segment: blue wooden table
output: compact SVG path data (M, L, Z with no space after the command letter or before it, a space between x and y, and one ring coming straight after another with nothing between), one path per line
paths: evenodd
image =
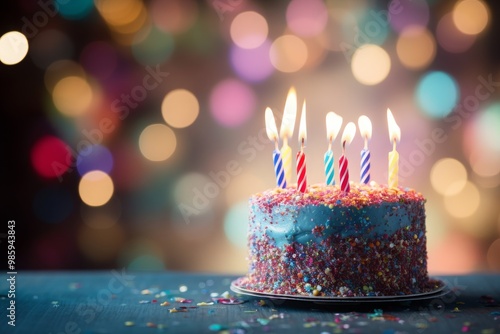
M204 333L292 333L413 333L500 333L500 275L475 275L438 277L446 282L452 292L444 297L416 303L393 303L342 305L323 305L311 303L277 301L235 295L229 288L236 276L169 272L141 273L112 270L91 272L20 272L12 276L16 279L8 281L9 274L0 281L1 306L0 333Z

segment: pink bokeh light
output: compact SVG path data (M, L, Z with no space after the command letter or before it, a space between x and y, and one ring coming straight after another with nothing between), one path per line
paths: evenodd
M256 102L255 94L249 86L239 80L233 79L227 79L218 83L211 91L209 105L210 103L210 112L219 124L226 127L236 127L244 123L250 117L254 110Z
M275 71L269 57L269 51L272 44L267 40L260 46L253 49L244 49L237 46L233 45L230 52L230 60L233 69L239 77L247 81L254 82L259 82L266 79Z
M289 28L296 34L300 36L307 37L315 36L321 33L325 29L328 19L328 11L323 1L315 0L292 0L287 8L286 17Z

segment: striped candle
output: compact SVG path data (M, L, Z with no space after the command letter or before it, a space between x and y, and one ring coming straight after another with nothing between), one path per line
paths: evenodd
M372 133L372 124L370 120L367 116L363 115L359 117L358 122L360 133L364 140L364 148L361 152L360 173L360 177L361 183L368 184L370 180L370 152L368 149L368 140L371 139Z
M370 151L364 148L361 152L361 168L360 172L361 176L361 183L368 184L370 180Z
M333 142L337 136L340 129L343 121L342 117L333 112L328 112L326 116L326 121L327 139L329 143L327 151L324 156L324 160L326 180L326 185L335 185L334 157L332 150L332 146Z
M334 164L334 158L332 150L328 150L324 155L325 174L326 176L326 185L335 185Z
M300 192L305 193L307 188L307 184L306 169L305 155L303 151L299 151L296 156L297 160L297 177L298 179L297 184L297 188Z
M291 183L292 175L292 152L291 148L287 143L286 137L285 136L284 141L284 142L281 148L281 154L282 158L285 177L287 183Z
M304 150L305 143L307 135L306 126L306 103L304 100L302 111L299 128L299 142L301 146L300 151L298 152L296 157L297 161L296 170L297 168L297 188L300 192L305 193L307 188L306 166L306 162Z
M275 149L273 152L273 161L276 178L277 187L286 188L287 182L286 184L285 173L284 171L282 157L278 148L278 134L276 125L273 113L270 108L266 108L265 115L266 132L269 139L275 143Z
M349 176L348 165L348 161L344 154L340 157L339 162L340 178L340 182L341 190L345 192L350 192Z
M348 161L345 155L346 146L351 143L355 134L356 130L356 126L353 122L349 122L344 129L342 137L342 155L339 160L340 182L341 190L345 192L350 192L349 176L348 165Z
M273 156L274 168L276 176L277 186L281 188L286 188L287 184L286 182L285 175L283 167L282 158L279 150L275 149L273 152Z

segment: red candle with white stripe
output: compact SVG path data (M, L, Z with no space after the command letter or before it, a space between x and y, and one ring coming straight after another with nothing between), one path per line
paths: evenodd
M306 163L305 155L304 150L307 133L306 132L306 103L304 100L301 117L299 129L299 142L301 146L300 151L298 152L296 157L297 161L297 188L300 192L305 193L307 188Z
M346 146L351 143L356 132L356 127L353 122L349 122L344 129L341 142L342 142L342 155L339 160L340 182L341 190L345 192L350 192L349 176L348 165L348 161L345 156Z

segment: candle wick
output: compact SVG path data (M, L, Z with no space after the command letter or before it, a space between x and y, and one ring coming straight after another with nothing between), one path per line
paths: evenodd
M342 146L342 151L344 155L345 151L346 142L344 139Z
M275 136L274 140L275 144L275 148L278 152L279 150L279 146L277 138Z
M301 138L301 152L304 148L305 144L305 139L303 138Z
M396 140L394 137L393 142L393 151L396 151Z
M368 139L369 138L365 137L364 144L364 149L367 150L368 148Z

